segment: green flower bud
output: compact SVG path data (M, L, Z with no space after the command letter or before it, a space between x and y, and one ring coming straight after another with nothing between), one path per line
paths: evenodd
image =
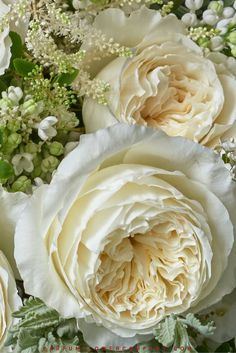
M202 48L207 48L209 47L211 42L210 41L208 38L200 38L197 42L199 46L204 47Z
M232 54L235 58L236 56L236 46L232 46L231 51Z
M37 144L33 142L29 142L25 147L25 152L33 155L37 153L38 152L38 148Z
M15 132L16 133L12 133L8 138L8 142L11 146L12 144L12 148L14 146L15 149L22 141L22 139L21 135Z
M36 166L31 174L32 178L36 178L41 176L42 172L41 166L40 164Z
M37 109L37 103L32 99L30 99L23 103L23 104L21 108L21 111L23 115L30 114L34 114Z
M236 31L234 31L230 33L227 38L228 40L231 44L236 45Z
M49 151L51 155L58 156L62 155L64 152L64 148L62 144L56 141L55 141L51 143L49 147Z
M31 180L29 179L25 176L20 176L12 185L12 191L16 192L18 191L25 192L29 192L31 189Z
M12 120L7 123L7 128L12 132L16 132L21 129L21 125L20 121L16 120Z
M46 158L42 161L41 167L43 172L47 173L48 172L52 173L57 167L59 165L59 161L56 157L52 156L50 156Z
M208 9L210 9L216 12L218 15L222 13L224 8L224 5L222 1L211 1L208 6Z

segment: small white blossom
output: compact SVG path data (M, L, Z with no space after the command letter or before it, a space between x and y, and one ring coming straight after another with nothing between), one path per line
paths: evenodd
M193 11L195 11L201 8L203 4L203 0L186 0L185 3L186 7Z
M67 155L78 146L79 142L68 142L65 146L64 153L65 157Z
M36 126L38 129L38 136L44 141L45 141L56 136L57 132L57 130L53 127L58 121L58 119L54 116L48 116L48 117L44 119L38 124Z
M33 171L34 167L32 160L33 160L33 156L31 154L27 153L19 153L21 154L17 154L12 158L12 162L16 176L20 175L23 171L29 172L29 173Z
M210 43L211 41L211 50L214 51L221 51L224 47L224 41L222 37L218 36L211 38Z
M206 24L214 26L217 22L218 22L219 18L216 12L210 9L209 9L203 12L203 20Z
M19 87L10 86L7 91L3 92L2 93L2 98L4 99L8 99L14 103L16 105L20 104L19 103L19 102L23 96L23 93L21 88Z
M194 26L198 23L198 21L197 17L195 13L187 13L183 15L181 19L183 23L187 26L195 27Z
M231 7L225 7L223 11L223 17L226 18L230 18L234 16L235 12L235 10Z
M220 20L217 24L216 28L220 31L221 34L225 34L227 32L228 28L228 26L231 21L230 19L224 19Z

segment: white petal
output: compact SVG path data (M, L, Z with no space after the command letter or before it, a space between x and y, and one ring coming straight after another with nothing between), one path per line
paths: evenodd
M28 200L29 196L23 193L19 192L13 193L9 193L1 188L0 189L0 206L1 204L0 221L1 234L0 241L0 249L4 252L8 259L14 271L16 277L19 278L19 273L16 266L14 258L14 235L16 223L18 220Z

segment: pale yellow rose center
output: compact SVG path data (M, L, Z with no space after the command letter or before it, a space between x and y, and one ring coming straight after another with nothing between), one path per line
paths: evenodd
M196 294L198 290L201 273L201 246L190 225L184 217L170 212L168 215L161 217L155 226L144 234L129 234L117 244L115 240L116 232L114 232L112 241L106 245L99 258L100 264L96 276L98 283L91 290L93 301L101 310L109 311L111 315L124 321L145 322L159 319L165 314L173 310L178 311L188 307Z
M114 112L119 120L125 120L130 119L137 123L146 125L164 130L168 135L175 136L183 136L196 141L200 142L209 131L222 109L224 102L224 95L223 90L212 63L197 53L192 52L184 46L180 44L167 42L159 46L153 45L143 50L139 53L127 64L122 73L120 83L120 107Z

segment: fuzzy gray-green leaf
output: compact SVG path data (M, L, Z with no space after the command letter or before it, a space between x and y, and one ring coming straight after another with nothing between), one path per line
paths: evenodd
M158 326L154 329L154 333L156 340L164 346L167 347L169 347L173 344L175 336L176 320L177 319L172 316L168 316L168 317L158 324Z

